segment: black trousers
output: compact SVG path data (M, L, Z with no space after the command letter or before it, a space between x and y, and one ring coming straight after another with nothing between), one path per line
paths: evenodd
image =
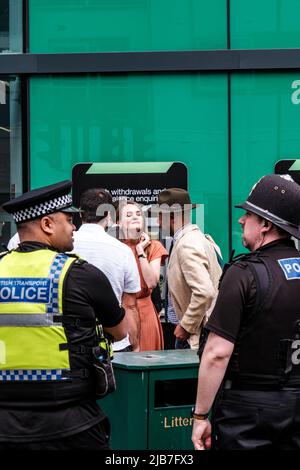
M0 442L0 451L11 450L29 451L31 450L38 451L40 450L45 451L56 450L60 451L71 450L109 450L110 425L107 418L94 426L80 433L69 436L47 441L34 441L25 443L5 442Z
M212 449L218 450L300 450L300 389L273 391L239 390L225 390L221 391L214 406L212 421Z

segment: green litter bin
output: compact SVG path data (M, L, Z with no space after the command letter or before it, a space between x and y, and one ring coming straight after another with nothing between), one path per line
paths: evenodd
M195 404L199 361L196 351L190 350L167 350L158 351L115 353L113 363L118 390L99 402L101 407L109 417L111 424L111 448L117 450L147 449L192 450L191 433L192 428L191 407Z

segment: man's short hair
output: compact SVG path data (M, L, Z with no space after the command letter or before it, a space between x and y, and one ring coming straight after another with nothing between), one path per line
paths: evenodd
M80 200L80 206L82 221L85 223L96 223L100 221L105 218L108 214L108 206L114 207L112 197L109 191L103 188L91 188L82 193ZM101 206L105 207L105 210L101 211Z

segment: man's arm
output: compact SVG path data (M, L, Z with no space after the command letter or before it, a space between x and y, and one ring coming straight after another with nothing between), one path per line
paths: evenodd
M204 349L199 368L197 395L195 409L195 414L204 414L208 413L212 406L214 400L224 377L228 364L234 348L235 344L211 332L208 336L207 342ZM211 448L211 423L207 420L198 420L194 419L192 437L195 450L204 450Z
M239 333L243 317L243 313L246 305L251 305L255 302L256 290L254 277L249 269L242 268L237 265L232 265L226 272L221 284L217 300L212 313L205 327L210 331L201 359L198 378L198 386L195 413L200 414L206 414L210 409L223 379ZM201 421L194 419L192 439L196 450L203 450L211 447L211 426L208 420Z
M78 310L80 317L93 320L96 317L101 324L104 331L108 333L117 341L121 340L126 337L128 330L127 318L125 316L125 311L120 305L118 300L108 279L103 272L89 263L79 260L73 264L67 277L65 286L63 304L65 312L71 315Z
M140 338L140 318L137 306L136 294L132 293L125 293L124 291L122 299L122 305L125 310L128 323L129 338L133 351L139 352L140 348L139 342Z
M103 330L113 337L114 341L119 341L125 338L127 334L128 330L128 321L125 315L123 319L118 325L117 325L113 327L103 327Z
M192 334L197 333L205 315L211 304L216 294L216 292L211 280L208 268L209 263L204 249L197 240L198 243L192 244L183 244L180 249L179 256L179 260L184 278L191 291L191 297L190 302L178 326L178 339L185 339Z

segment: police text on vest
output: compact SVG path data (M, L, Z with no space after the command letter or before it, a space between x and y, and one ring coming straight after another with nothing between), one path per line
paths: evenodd
M296 279L300 279L300 258L287 258L285 259L279 259L278 262L287 280Z
M46 278L0 278L0 302L4 302L8 303L19 302L45 303L49 303L50 299L50 290L51 280Z

